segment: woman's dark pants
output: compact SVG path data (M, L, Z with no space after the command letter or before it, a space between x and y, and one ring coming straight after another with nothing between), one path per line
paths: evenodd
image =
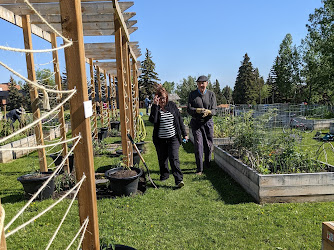
M213 128L214 124L212 119L211 119L204 123L201 123L193 119L192 119L190 123L194 139L194 146L195 156L197 168L197 172L202 172L203 170L203 151L204 153L204 165L205 167L209 167L211 159L211 157L213 146Z
M155 143L159 164L160 170L160 176L161 180L168 179L169 177L168 158L170 163L170 164L173 176L174 176L175 182L176 185L182 181L183 179L183 175L180 168L179 154L179 150L180 144L176 136L173 136L173 137L166 139L159 138Z

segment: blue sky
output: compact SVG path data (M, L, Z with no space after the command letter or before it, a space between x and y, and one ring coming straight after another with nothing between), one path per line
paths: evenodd
M314 9L322 6L321 0L237 0L233 1L215 0L208 1L190 0L171 0L167 1L151 0L134 1L134 6L127 10L138 13L132 20L137 20L138 30L130 35L131 41L138 41L143 54L138 60L143 60L146 48L151 51L156 66L156 70L162 82L167 81L173 81L177 84L190 75L195 76L211 74L211 81L218 80L222 88L227 85L233 87L244 54L248 53L254 67L258 68L261 75L266 79L275 57L277 56L280 44L287 33L292 35L294 44L299 45L307 32L305 25L308 23L309 14L313 13ZM23 48L22 30L0 19L0 32L5 35L0 36L0 44ZM25 60L25 54L0 51L0 61L9 64L26 77ZM50 53L41 55L35 54L35 64L42 64L53 60ZM85 42L113 42L113 37L99 38L95 37L85 37ZM35 48L50 48L49 44L34 36L33 43ZM0 82L7 82L11 73L0 67ZM61 60L61 72L65 67L63 61ZM41 68L49 67L40 65ZM59 57L63 57L61 52Z

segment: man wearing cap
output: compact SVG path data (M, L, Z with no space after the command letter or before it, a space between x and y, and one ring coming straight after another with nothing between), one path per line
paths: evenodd
M203 171L203 152L204 154L204 168L208 168L210 165L211 157L213 146L213 123L212 116L216 114L216 110L217 106L215 93L207 89L208 81L208 77L203 75L197 78L197 89L193 91L189 94L187 110L192 117L190 124L192 131L194 139L194 143L196 163L197 167L196 174L201 175Z
M14 109L10 111L10 112L6 114L6 118L7 120L11 120L11 127L14 128L14 123L17 119L21 125L21 115L24 110L24 108L20 107L22 108L16 109Z

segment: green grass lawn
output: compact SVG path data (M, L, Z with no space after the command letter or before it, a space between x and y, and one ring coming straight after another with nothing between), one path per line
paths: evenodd
M151 140L153 127L147 120L149 116L144 116L148 136L144 158L151 171L151 176L160 189L154 189L148 184L148 188L145 194L131 197L98 200L98 213L101 244L124 244L140 249L321 249L321 225L323 221L334 221L334 216L332 212L333 202L284 204L271 204L259 205L232 179L228 175L215 165L201 176L195 175L195 161L192 144L188 143L180 148L180 157L181 165L184 175L185 186L180 189L174 189L174 181L172 177L165 182L159 182L159 170L157 158L154 146ZM37 153L28 156L0 166L0 193L1 201L6 211L5 225L24 204L23 193L23 188L16 178L22 174L30 172L32 168L38 164ZM60 203L56 208L16 234L7 238L8 249L44 249L62 217L70 200ZM79 227L78 207L75 201L70 214L51 248L56 249L64 249L72 239ZM52 199L32 204L24 215L19 218L13 228L39 212L53 202ZM104 157L95 157L95 170L102 170L104 166L117 163L117 158Z

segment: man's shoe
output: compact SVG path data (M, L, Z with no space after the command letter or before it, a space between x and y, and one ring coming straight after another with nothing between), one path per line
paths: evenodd
M196 175L202 175L202 174L201 170L200 172L196 172Z
M178 186L176 187L180 188L184 186L185 185L183 181L182 181L176 185Z

